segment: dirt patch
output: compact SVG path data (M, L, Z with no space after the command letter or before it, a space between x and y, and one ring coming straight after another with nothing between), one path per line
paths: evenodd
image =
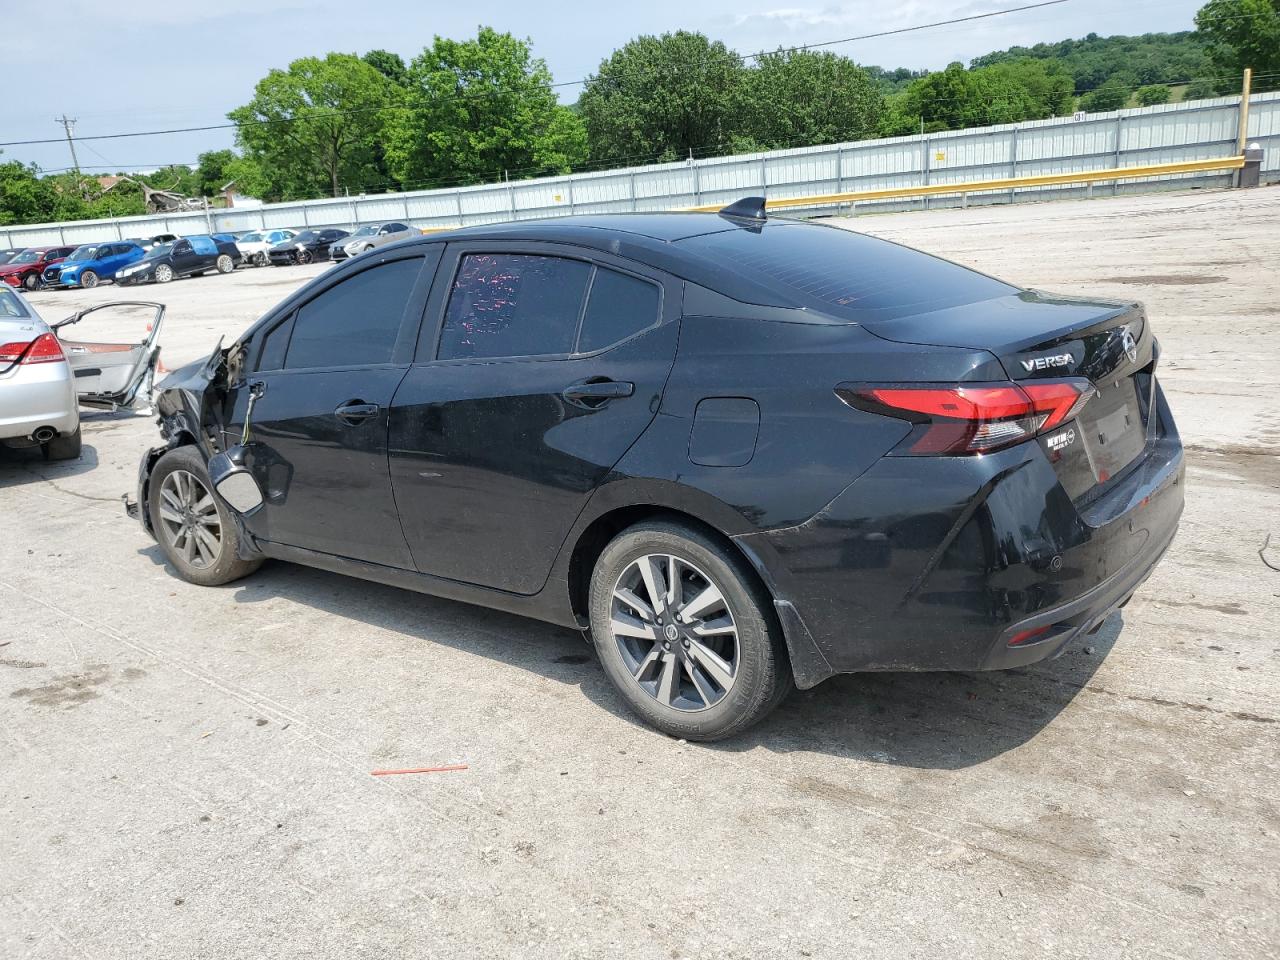
M1238 476L1246 482L1265 487L1280 489L1280 454L1271 448L1236 445L1217 447L1189 444L1184 449L1189 454L1188 461L1191 466L1225 470Z
M1178 274L1162 275L1155 275L1119 276L1099 278L1099 282L1141 285L1167 285L1174 286L1203 285L1226 282L1228 278L1219 275Z

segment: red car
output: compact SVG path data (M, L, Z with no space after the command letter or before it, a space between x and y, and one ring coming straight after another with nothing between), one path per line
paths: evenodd
M64 260L75 248L74 246L60 246L56 247L34 247L24 250L10 261L0 266L0 280L12 287L23 287L29 290L35 290L40 286L42 273L46 267Z

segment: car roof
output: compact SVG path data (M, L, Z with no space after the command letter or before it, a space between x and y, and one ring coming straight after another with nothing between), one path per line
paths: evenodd
M736 224L714 213L626 213L602 215L583 215L515 221L463 228L449 233L450 238L493 238L551 239L553 233L558 239L568 232L581 232L579 241L593 246L600 241L598 231L620 232L667 243L705 234L738 229Z

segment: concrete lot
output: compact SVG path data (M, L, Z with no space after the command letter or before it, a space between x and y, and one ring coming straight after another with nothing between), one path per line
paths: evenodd
M1011 673L841 677L792 698L766 723L728 745L688 746L642 728L625 713L580 637L570 631L279 563L222 590L192 587L167 574L158 549L121 512L141 451L157 437L150 416L85 414L83 461L53 466L30 456L0 455L0 817L0 956L16 958L369 957L1280 957L1280 576L1258 552L1280 568L1280 189L902 214L856 220L853 225L1036 287L1145 299L1164 347L1162 378L1189 451L1188 509L1172 552L1124 613L1059 661ZM239 271L136 292L170 303L163 350L170 367L203 354L322 267ZM126 293L109 288L34 296L46 319ZM378 778L370 770L466 763L464 772Z

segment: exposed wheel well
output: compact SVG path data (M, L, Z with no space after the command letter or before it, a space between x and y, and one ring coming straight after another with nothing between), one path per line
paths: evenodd
M620 508L604 514L595 520L583 531L574 547L568 570L568 584L573 613L584 624L589 618L589 597L591 577L597 560L609 542L623 530L637 523L652 520L673 520L695 527L727 547L744 560L747 568L766 597L771 597L771 593L755 569L746 553L730 538L709 524L692 515L675 509L649 504Z

